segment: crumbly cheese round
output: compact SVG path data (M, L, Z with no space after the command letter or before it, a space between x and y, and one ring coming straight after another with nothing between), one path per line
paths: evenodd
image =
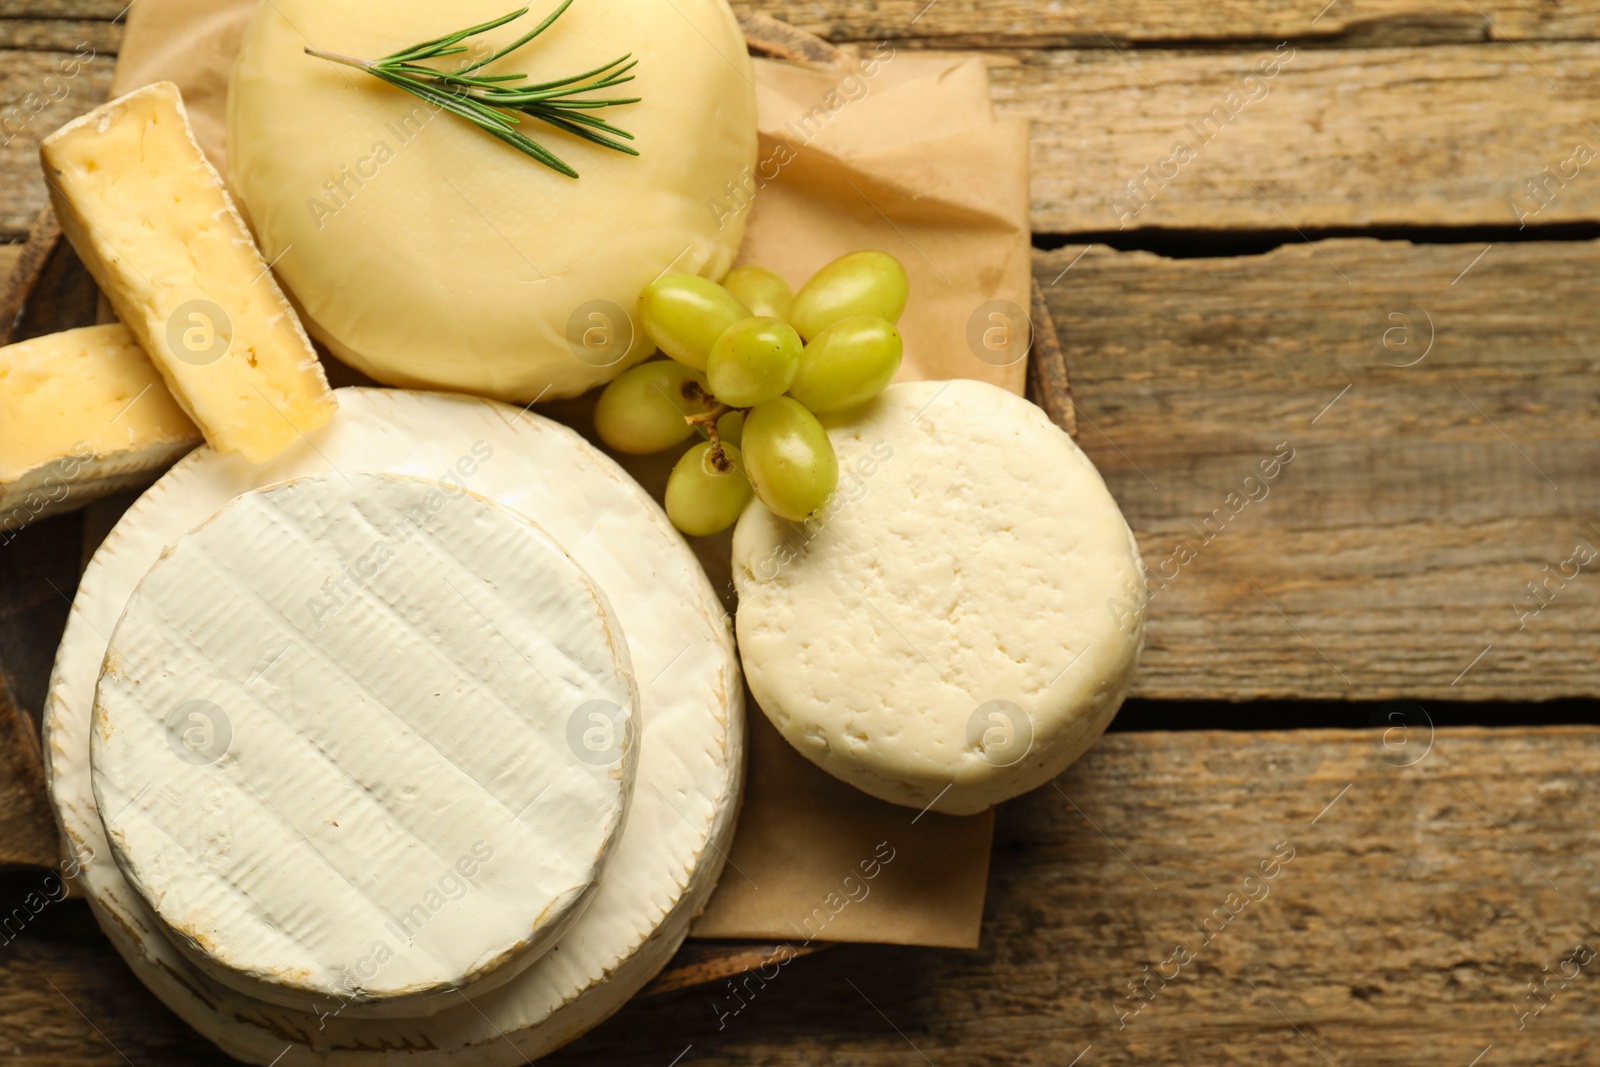
M570 1041L617 1009L667 962L715 886L734 827L744 759L743 691L727 617L697 561L656 504L623 470L571 430L515 408L470 398L374 389L342 389L335 419L273 462L257 467L202 447L143 495L113 531L84 572L52 677L45 722L47 775L69 855L100 925L138 976L178 1015L233 1056L255 1063L439 1067L517 1065ZM110 633L138 582L169 545L245 491L329 470L404 474L457 484L502 503L540 525L591 577L612 605L624 634L641 695L640 751L633 802L594 901L551 950L505 985L425 1019L355 1019L331 1005L316 1013L277 1008L216 983L173 946L113 861L90 785L91 702Z
M632 52L636 80L590 96L641 99L596 113L633 135L638 158L604 148L527 118L520 129L580 172L576 181L549 169L477 127L361 72L304 54L307 47L368 59L507 13L501 0L465 0L445 6L423 0L275 0L258 6L234 67L228 101L228 177L263 249L317 337L341 359L388 385L465 391L519 402L576 395L607 381L652 350L630 319L643 286L667 271L719 277L730 267L741 240L757 147L753 72L741 32L726 0L579 0L538 38L483 71L528 74L530 83L579 74ZM511 43L555 7L553 1L482 38L497 49ZM434 61L443 70L476 52Z
M459 1002L457 991L500 986L548 949L588 905L622 822L633 782L638 696L620 629L599 591L572 559L523 516L479 495L417 478L333 472L245 493L174 544L141 580L114 629L96 695L91 755L95 801L119 868L178 947L212 978L275 1004L304 1009L337 1002L349 1017L422 1015Z
M1102 733L1128 691L1142 645L1145 598L1142 564L1127 524L1088 457L1033 404L989 384L960 380L895 384L865 409L825 420L841 469L840 489L824 514L805 524L789 523L754 504L741 517L732 542L739 646L751 692L773 723L800 752L834 776L888 802L958 814L970 814L1045 783L1072 762Z

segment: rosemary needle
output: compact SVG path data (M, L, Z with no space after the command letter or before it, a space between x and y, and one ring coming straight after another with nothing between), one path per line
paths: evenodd
M476 73L534 40L566 11L574 0L563 0L558 7L528 32L508 46L454 70L439 70L424 63L473 50L461 42L515 21L529 12L526 7L493 20L415 44L377 60L363 60L307 47L306 54L358 69L470 122L546 166L574 179L580 176L569 165L518 129L523 115L603 147L637 156L637 150L621 142L633 136L591 112L609 107L638 103L640 98L594 98L580 95L634 81L631 53L583 73L534 84L522 84L528 75Z

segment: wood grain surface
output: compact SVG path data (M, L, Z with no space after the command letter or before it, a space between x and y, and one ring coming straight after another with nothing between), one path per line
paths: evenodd
M39 162L38 141L61 126L107 99L115 59L105 42L98 48L69 26L47 51L0 50L0 241L22 242L48 198ZM9 44L10 21L0 21L0 42ZM118 28L95 23L104 32L119 40ZM82 47L93 51L81 54L76 50Z
M1157 49L1023 47L992 53L995 94L999 111L1033 120L1034 228L1040 233L1083 234L1155 228L1289 231L1362 226L1538 226L1600 222L1600 45L1590 40L1500 41L1427 47L1318 48L1278 33L1225 50ZM30 48L0 54L0 240L20 242L46 199L37 164L37 140L106 95L119 27L106 21L0 21L0 32L22 34ZM939 0L923 18L965 18L968 23L1008 24L1005 13ZM1600 19L1600 4L1557 7L1576 37ZM1342 0L1323 18L1360 11ZM1018 4L1009 24L1024 26L1026 5ZM1463 0L1457 14L1483 19ZM1050 40L1048 18L1037 35ZM1529 9L1527 25L1541 24Z
M769 14L836 42L896 40L966 47L1105 47L1200 41L1232 46L1244 41L1292 38L1339 44L1417 44L1595 38L1600 35L1600 4L1593 0L1326 0L1232 0L1202 5L1180 0L1075 0L1065 3L1040 3L1035 0L816 0L803 4L775 5L765 0L731 0L736 11ZM59 37L63 25L112 22L126 10L125 0L9 0L0 7L0 16L19 27L6 31L21 42L29 40L27 27Z
M1203 5L1183 0L1075 0L1053 3L1017 0L829 0L785 7L780 16L794 24L835 41L903 40L943 47L1123 47L1178 42L1202 42L1230 46L1249 41L1294 39L1326 45L1361 46L1592 38L1600 34L1600 5L1590 0L1513 0L1504 3L1473 0L1228 0ZM771 8L760 0L733 0L736 10Z
M1153 733L1109 736L1055 784L1002 808L981 950L968 953L850 945L727 983L634 1002L610 1022L544 1064L916 1065L1013 1064L1096 1067L1116 1065L1444 1065L1567 1065L1600 1062L1600 988L1589 966L1562 965L1579 945L1600 952L1593 887L1600 875L1600 850L1590 813L1600 801L1600 732L1586 727L1520 731L1428 730L1420 718L1409 732L1329 731L1276 734ZM223 1059L156 1004L97 935L81 903L49 904L0 952L0 1047L20 1063L77 1067L211 1064Z
M1020 53L992 70L999 110L1033 118L1034 230L1061 233L1147 228L1284 230L1358 226L1532 226L1595 220L1600 210L1600 126L1595 126L1600 44L1581 42L1342 50L1268 45L1223 53L1091 50Z
M59 862L59 846L44 781L37 726L16 701L4 672L0 672L0 866L21 865L52 867Z
M1036 271L1064 340L1083 446L1100 467L1140 540L1155 592L1136 695L1169 698L1300 696L1336 699L1430 698L1527 700L1600 695L1600 554L1600 505L1600 321L1587 309L1600 258L1597 242L1422 245L1349 239L1291 244L1262 256L1178 260L1074 246L1037 257ZM1271 479L1261 473L1285 444L1294 456Z
M81 514L68 514L51 518L16 531L0 533L0 694L0 868L16 864L55 866L60 856L57 831L46 793L39 739L39 721L52 662L76 587L80 560Z
M1600 1002L1597 998L1600 729L1432 729L1436 701L1600 696L1600 559L1579 563L1600 546L1600 321L1592 309L1600 242L1538 238L1594 234L1600 215L1600 33L1600 0L1233 0L1199 5L1178 0L829 0L790 6L733 0L839 42L891 41L899 48L988 48L998 110L1034 120L1034 185L1035 271L1071 374L1072 405L1037 374L1031 385L1053 411L1076 412L1081 442L1123 504L1157 582L1137 696L1164 698L1314 697L1381 701L1372 731L1111 734L1054 785L1001 808L982 946L975 954L851 945L692 989L729 960L762 961L767 945L692 960L605 1026L547 1061L558 1064L1073 1064L1600 1065ZM128 973L79 901L56 901L37 871L0 876L0 1054L25 1064L218 1064L222 1057L164 1010ZM0 242L21 243L43 200L36 139L105 97L125 0L8 0L0 5ZM1116 230L1184 231L1203 260L1114 251L1103 242ZM1320 237L1377 228L1497 228L1460 244ZM0 613L0 662L48 659L48 636ZM54 262L58 305L35 313L31 328L85 311L70 262ZM45 839L24 800L22 821L0 833L24 852ZM1240 233L1285 243L1264 255L1231 255ZM30 712L41 695L26 678L16 697ZM19 252L0 245L0 272Z

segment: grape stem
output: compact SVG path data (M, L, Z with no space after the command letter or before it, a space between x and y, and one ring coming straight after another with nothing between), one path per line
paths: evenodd
M687 424L704 434L711 446L711 461L718 471L725 473L732 468L721 443L716 424L721 416L732 411L740 410L718 400L691 380L685 383L683 391L686 398L691 402L709 406L704 411L684 417Z
M710 408L703 412L685 416L686 423L706 434L713 443L719 441L715 423L723 415L731 411L738 410L726 404L713 400Z

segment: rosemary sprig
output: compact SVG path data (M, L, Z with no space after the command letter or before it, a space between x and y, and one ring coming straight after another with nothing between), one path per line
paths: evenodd
M617 139L632 140L632 135L589 112L608 107L637 103L641 98L580 98L580 94L609 89L633 80L631 53L584 73L535 84L522 84L528 75L475 73L531 42L562 15L574 0L564 0L550 15L510 45L454 70L439 70L424 63L472 50L461 42L514 21L529 12L526 7L493 20L416 44L377 60L363 60L307 47L306 54L358 69L474 124L546 166L574 179L580 175L559 157L517 129L523 115L603 147L636 156L638 151Z

